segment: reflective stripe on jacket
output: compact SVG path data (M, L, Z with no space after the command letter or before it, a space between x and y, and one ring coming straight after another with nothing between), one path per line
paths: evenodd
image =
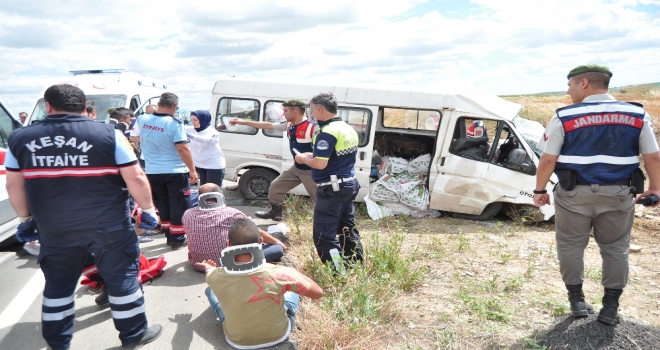
M582 103L569 106L557 110L557 114L563 125L565 136L556 167L557 170L572 170L577 173L579 182L598 184L603 184L617 182L631 176L632 172L639 166L639 138L644 122L645 111L641 106L624 102L616 101L612 102Z

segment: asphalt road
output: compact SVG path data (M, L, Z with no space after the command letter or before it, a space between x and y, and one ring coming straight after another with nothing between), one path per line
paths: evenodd
M203 293L206 286L204 274L194 270L187 262L187 249L172 251L166 244L165 237L161 234L154 236L154 242L141 244L142 253L149 258L164 254L167 265L163 275L144 286L147 316L150 324L161 324L164 329L159 338L141 349L173 349L178 350L195 349L232 349L225 341L221 325ZM13 350L23 350L46 349L47 345L41 335L41 307L44 282L43 275L36 262L37 258L27 253L17 244L0 250L0 261L7 259L0 267L0 349ZM109 306L99 307L94 303L95 295L85 286L79 286L75 294L76 315L71 349L121 349L121 344L111 318ZM266 205L264 201L244 201L237 192L225 191L228 205L237 208L253 218L255 211ZM256 223L263 228L276 223L268 220L255 219ZM294 349L293 343L278 344L274 349ZM227 181L225 186L233 184Z

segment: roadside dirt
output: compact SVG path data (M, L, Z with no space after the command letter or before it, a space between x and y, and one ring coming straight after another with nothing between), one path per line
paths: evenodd
M318 320L321 325L313 329L332 334L322 345L299 342L299 348L372 349L660 349L660 222L657 210L635 218L631 243L642 247L641 251L630 254L629 282L620 300L622 322L614 327L606 327L594 320L595 316L575 322L570 317L566 291L560 276L554 240L554 225L546 223L535 226L526 226L503 216L487 222L475 222L450 217L415 219L407 217L385 218L403 226L405 234L404 256L414 260L414 265L427 269L424 280L414 289L398 296L394 301L395 315L385 323L357 331L346 338L355 340L337 345L339 339L350 331L345 325L332 323L330 314L306 317L308 306L302 305L302 322ZM522 117L547 124L557 108L570 104L570 98L564 94L503 96L506 100L523 104ZM615 89L610 92L619 100L642 103L653 119L657 138L660 133L660 91L656 85L640 85ZM592 238L585 252L585 275L584 290L588 301L599 311L603 291L600 281L602 276L601 259L597 245ZM363 213L358 217L357 225L363 235L389 235L379 229L389 225L375 223Z
M544 224L538 227L524 227L504 219L486 222L474 222L448 217L435 219L406 219L407 235L405 247L407 253L429 269L426 279L419 288L398 298L399 318L388 333L389 348L436 349L440 348L473 349L542 348L539 343L544 333L553 331L569 311L565 288L560 277L554 242L554 228L552 224ZM653 327L657 331L660 323L660 237L655 229L660 222L657 216L651 215L647 218L637 218L632 237L632 243L643 247L641 252L630 254L630 271L629 284L622 297L620 313L625 321ZM600 281L602 274L599 250L592 238L585 252L585 279L584 288L587 298L598 310L603 291Z

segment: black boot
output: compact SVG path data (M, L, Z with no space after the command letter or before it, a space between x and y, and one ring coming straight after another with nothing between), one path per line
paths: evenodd
M619 318L618 313L619 302L619 298L623 292L623 289L611 289L605 288L605 293L602 299L603 306L600 311L598 316L598 320L607 324L613 324L617 322Z
M107 289L105 286L103 286L101 292L95 299L95 303L100 306L107 304L108 304L109 300Z
M593 308L590 304L585 301L585 297L582 288L582 284L578 284L576 285L566 285L568 292L568 296L570 307L573 317L586 317L589 313L593 313Z
M159 337L162 331L162 326L157 324L150 327L145 331L142 334L139 340L137 340L133 343L122 346L122 349L127 349L132 350L140 348L144 345L148 343L153 341Z
M282 216L283 206L277 204L271 203L271 207L270 211L266 212L267 211L259 211L255 212L255 216L262 219L271 219L276 221L280 221L282 220Z

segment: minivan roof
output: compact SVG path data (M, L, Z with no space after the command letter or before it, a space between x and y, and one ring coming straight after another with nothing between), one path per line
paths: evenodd
M332 92L340 103L362 105L372 105L407 108L456 110L471 113L492 115L510 121L521 111L522 105L507 101L495 95L473 89L465 88L450 90L452 92L398 90L366 87L356 85L350 86L337 86L322 84L284 83L259 79L227 77L217 80L212 93L230 96L263 97L285 99L301 99L308 100L320 92Z

